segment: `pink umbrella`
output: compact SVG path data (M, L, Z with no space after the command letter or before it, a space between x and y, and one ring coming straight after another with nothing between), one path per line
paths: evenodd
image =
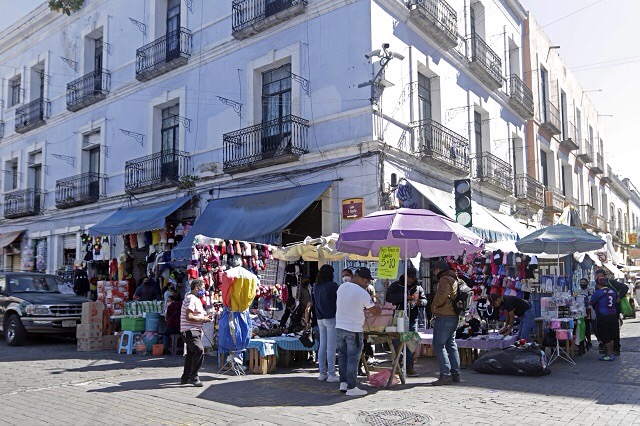
M464 252L473 253L482 250L484 246L484 240L463 226L452 220L428 210L400 208L396 210L381 211L375 212L353 223L342 231L336 244L336 249L341 252L365 256L369 255L378 256L381 246L400 246L400 253L404 260L404 275L406 280L408 259L415 257L419 254L423 257L431 257L455 255L460 255ZM403 374L406 374L406 345L403 349ZM404 312L407 313L407 286L405 282L404 307Z

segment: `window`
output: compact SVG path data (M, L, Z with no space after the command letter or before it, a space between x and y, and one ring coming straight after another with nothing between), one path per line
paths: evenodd
M568 195L566 177L566 169L564 165L560 169L561 187L563 196L567 197Z
M12 161L10 165L11 183L9 190L14 190L18 188L18 177L19 179L18 165L17 161Z
M419 108L420 120L430 120L432 117L432 109L431 86L431 80L427 77L419 73L418 78L418 96Z
M566 93L562 90L560 99L561 103L561 115L562 141L567 139L571 136L568 134L569 130L567 120L567 104Z
M21 102L21 76L17 76L10 80L9 81L9 107L15 106Z
M161 148L161 181L178 180L179 168L178 158L179 138L179 103L175 105L162 109Z
M548 161L547 154L544 150L540 150L540 158L541 172L542 182L544 186L548 188L549 186L548 165Z
M541 109L542 115L541 119L543 123L547 121L547 107L548 85L548 74L547 70L540 66L540 89Z
M166 34L167 44L167 62L180 57L180 14L181 0L168 0L167 9Z
M283 141L287 139L291 132L291 125L289 117L291 113L291 67L289 63L278 68L267 71L262 74L262 121L263 125L262 152L272 152L277 151Z
M476 153L478 154L482 153L483 149L482 138L482 117L480 112L474 111L474 127L476 147Z
M593 128L590 124L588 127L589 135L589 142L592 143L594 142L594 139Z
M94 40L94 89L94 94L102 93L103 88L102 79L103 57L103 38L99 37Z
M578 109L576 109L576 133L577 143L581 145L582 135L582 128L581 111Z

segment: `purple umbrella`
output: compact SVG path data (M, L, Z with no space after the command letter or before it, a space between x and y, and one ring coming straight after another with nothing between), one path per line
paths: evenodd
M402 209L375 212L355 222L342 231L336 244L336 249L342 252L351 253L363 256L369 255L378 256L381 246L399 246L403 257L411 258L420 254L424 257L432 257L454 255L461 255L464 251L471 252L476 252L485 248L483 239L458 223L448 218L439 215L429 210L400 208Z
M353 223L341 232L335 247L338 251L366 256L370 254L377 257L382 246L399 246L401 255L405 258L404 267L404 275L406 280L408 258L413 258L419 254L423 257L432 257L454 255L461 255L465 250L470 253L481 251L484 247L484 240L466 228L454 221L428 210L400 208L402 209L375 212ZM405 282L404 291L404 312L407 313L407 286ZM403 349L403 374L406 374L406 345Z

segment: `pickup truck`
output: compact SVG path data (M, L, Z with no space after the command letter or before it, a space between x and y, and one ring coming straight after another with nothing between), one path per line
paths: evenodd
M26 272L0 272L0 327L4 335L6 343L11 346L23 345L26 341L28 333L51 334L75 334L77 324L81 323L82 304L90 299L74 295L67 295L60 293L58 286L64 283L59 276Z

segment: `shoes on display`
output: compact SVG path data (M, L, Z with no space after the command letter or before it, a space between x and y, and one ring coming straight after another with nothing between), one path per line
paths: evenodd
M348 388L346 387L348 386L346 382L341 382L339 388L340 392L347 392Z
M346 392L347 397L348 396L363 396L367 395L368 392L367 391L363 389L359 389L358 387L353 387L355 388L349 389Z
M455 383L459 383L461 382L460 375L452 375L451 378L452 378L452 382Z
M334 374L329 374L326 380L327 382L331 383L335 383L340 382L340 378L338 375Z
M432 386L439 386L446 385L450 385L454 382L453 381L451 377L443 377L431 383Z
M326 381L328 377L329 376L325 373L326 374L320 373L317 379L319 381Z
M409 377L415 377L419 375L412 367L406 369L406 375Z

